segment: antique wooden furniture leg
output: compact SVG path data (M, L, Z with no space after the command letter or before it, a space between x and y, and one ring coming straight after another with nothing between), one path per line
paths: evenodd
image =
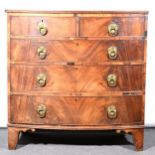
M143 150L144 135L144 129L133 129L132 133L135 147L136 150L139 151Z
M8 127L8 148L11 150L15 150L16 148L16 146L18 142L20 133L23 132L32 131L30 132L35 132L35 129L31 128L32 129L28 128L22 128L12 127Z
M8 147L11 151L12 150L16 149L16 147L19 137L20 130L18 128L12 127L8 127Z
M135 148L138 152L139 151L143 150L143 146L144 136L144 129L142 128L137 128L133 129L128 129L120 130L116 130L116 133L120 133L123 132L127 134L132 134L133 138L133 142L135 146Z

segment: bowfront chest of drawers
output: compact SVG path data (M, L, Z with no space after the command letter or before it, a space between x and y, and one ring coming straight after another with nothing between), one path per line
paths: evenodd
M145 93L146 44L147 28L147 12L57 12L29 11L7 11L8 15L8 93L9 98L8 137L9 149L15 149L20 132L33 131L40 129L75 130L115 130L117 134L121 132L133 134L134 143L137 150L143 149Z

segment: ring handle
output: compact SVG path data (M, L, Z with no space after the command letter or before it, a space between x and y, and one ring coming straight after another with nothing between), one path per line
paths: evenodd
M41 73L37 75L37 82L38 86L43 87L46 85L46 80L47 78L45 74L43 73Z
M40 23L39 21L38 27L39 31L42 36L45 36L47 34L48 30L46 25L43 21L43 19Z
M37 107L37 112L40 118L42 118L46 117L46 115L47 109L45 105L42 104Z
M114 74L110 74L107 76L107 80L108 86L113 87L115 87L117 84L117 76Z
M115 23L110 23L112 24L108 25L108 29L109 35L113 36L117 36L118 34L119 26Z
M117 47L116 46L112 46L108 48L108 55L109 59L113 60L117 59L118 54Z
M37 50L38 55L40 59L45 59L47 55L46 48L44 46L40 46Z
M115 119L117 116L117 110L115 106L113 105L109 105L111 106L108 106L107 110L107 114L109 119Z

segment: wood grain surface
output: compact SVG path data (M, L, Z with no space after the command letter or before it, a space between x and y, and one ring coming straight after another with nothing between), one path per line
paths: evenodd
M125 91L138 90L142 90L142 82L143 84L142 77L142 72L143 67L141 66L106 66L73 66L51 65L29 66L21 65L11 65L10 77L11 85L11 91L40 91L63 92L96 92L101 93L104 91ZM117 77L117 85L114 87L110 87L107 82L107 76L110 74L115 74ZM47 76L46 85L42 87L41 87L37 85L37 76L42 73Z
M45 62L55 63L72 62L76 63L89 64L101 64L106 62L113 63L111 62L128 61L143 61L144 59L144 52L142 52L144 49L144 41L142 40L116 40L104 41L97 40L99 41L89 40L76 40L70 41L72 40L64 41L48 41L25 39L11 39L11 53L10 51L11 56L10 57L11 61L16 62L42 62L47 63ZM110 47L113 46L117 47L118 55L116 60L113 60L109 59L108 54L108 48ZM41 46L42 46L46 49L47 55L45 59L41 60L39 56L38 57L37 49Z
M20 36L41 36L38 30L38 24L43 21L47 26L48 30L48 32L46 36L45 37L55 38L58 37L71 37L75 36L75 32L76 22L75 18L71 17L56 18L44 17L16 17L12 16L10 20L11 27L10 31L10 35L13 36L19 35ZM20 25L19 27L15 25Z
M8 22L8 128L8 145L9 149L15 149L21 132L34 131L38 129L83 130L116 130L116 133L124 132L132 134L136 150L143 150L143 145L145 106L145 87L146 65L147 20L148 11L93 11L45 11L7 10ZM118 54L115 60L110 59L108 55L108 48L114 45L117 49ZM108 30L108 26L113 23L117 24L118 31L116 36L111 36ZM110 87L107 82L107 76L113 74L117 77L116 86ZM37 77L40 73L46 75L45 84L42 86L38 86ZM46 55L45 59L41 59L38 54L38 47L45 47ZM41 35L38 24L42 22L47 29L46 35ZM109 118L108 109L112 106L117 117L113 118ZM41 106L41 111L38 112Z
M118 124L116 125L124 124L128 125L133 124L142 124L143 122L141 117L142 113L142 96L126 97L84 97L47 97L38 96L34 97L28 96L21 96L17 95L15 96L11 96L12 105L10 111L11 115L10 122L13 123L33 124L56 125L111 125ZM113 119L108 118L107 109L109 105L114 105L117 110L117 118ZM45 118L40 118L37 112L37 107L42 104L45 105L47 109L47 112Z
M102 17L95 18L92 17L88 18L81 18L80 23L80 36L83 37L100 37L104 36L105 37L109 37L108 31L107 30L107 26L112 23L116 23L119 27L118 37L119 36L144 36L144 17L138 18L107 18L100 18Z

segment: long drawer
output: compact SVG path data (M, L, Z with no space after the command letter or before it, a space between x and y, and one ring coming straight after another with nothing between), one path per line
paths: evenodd
M64 92L88 92L101 93L105 93L105 91L111 91L116 90L121 91L142 90L143 86L143 65L127 66L112 66L114 65L108 66L97 66L99 65L93 66L77 66L55 65L32 65L34 66L28 65L23 65L11 64L10 71L11 91L41 91Z
M144 50L143 43L144 45L144 40L119 40L103 41L99 40L97 41L89 40L85 40L63 41L43 41L24 39L11 39L11 49L10 53L11 55L10 57L11 61L20 62L18 61L33 62L57 62L55 63L64 62L71 62L87 64L92 64L108 62L127 61L143 61L144 59L144 54L142 51Z
M120 125L127 124L143 124L143 107L142 96L137 96L115 97L66 97L60 96L62 97L55 97L57 96L52 97L46 96L47 97L39 96L20 96L11 96L10 117L10 123L38 124L65 125L63 124L74 125L103 125L122 124Z

